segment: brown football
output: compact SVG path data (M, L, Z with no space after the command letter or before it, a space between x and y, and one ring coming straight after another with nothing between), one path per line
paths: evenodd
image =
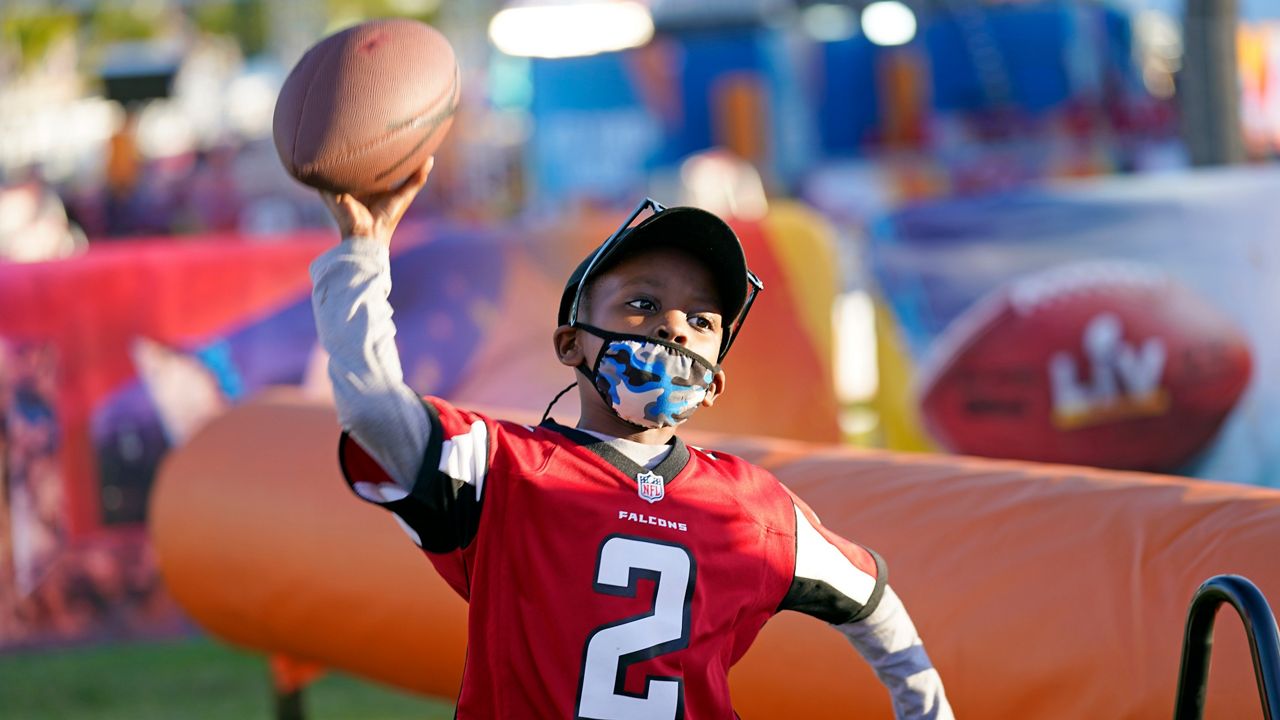
M289 73L276 102L272 131L279 157L290 174L303 183L320 189L362 195L389 190L402 182L434 153L449 129L460 95L460 77L455 55L447 39L434 28L413 20L392 19L367 22L325 37L308 50Z

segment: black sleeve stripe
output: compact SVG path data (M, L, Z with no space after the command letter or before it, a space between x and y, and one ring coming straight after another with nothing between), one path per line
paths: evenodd
M422 403L426 412L430 427L429 440L425 449L423 462L419 470L419 475L415 482L415 487L423 478L427 469L434 471L439 467L440 463L443 444L445 440L443 427L439 417L438 411L432 403L423 398Z
M888 579L888 569L887 564L883 558L873 550L866 548L876 561L877 575L875 587L869 599L862 609L846 622L856 622L864 619L873 613L878 606L883 595Z
M865 604L847 596L825 581L794 575L789 590L776 610L793 610L836 625L854 622L864 619L872 613L878 605L883 594L888 578L887 564L879 554L869 548L865 548L872 556L876 564L876 578L874 587ZM798 552L799 535L797 531L795 540Z

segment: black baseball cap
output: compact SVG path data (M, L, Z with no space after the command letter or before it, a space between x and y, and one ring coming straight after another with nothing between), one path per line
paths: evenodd
M568 279L559 305L558 325L570 325L574 300L580 286L587 283L638 252L660 247L674 248L689 253L706 267L713 279L720 302L725 331L721 349L721 358L727 352L758 290L763 287L759 280L749 271L740 241L730 226L714 214L696 207L680 207L662 208L635 226L624 229L609 238L578 265Z

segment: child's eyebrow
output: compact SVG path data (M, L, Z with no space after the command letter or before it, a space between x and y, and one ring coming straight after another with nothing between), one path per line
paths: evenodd
M626 280L619 285L619 290L625 292L643 288L664 289L669 285L665 278L657 277L633 277ZM694 301L699 304L708 306L717 314L721 314L721 305L716 294L705 289L697 289L694 294Z
M630 288L636 286L645 286L657 288L664 288L668 285L664 278L647 276L640 276L626 279L620 286L624 288Z

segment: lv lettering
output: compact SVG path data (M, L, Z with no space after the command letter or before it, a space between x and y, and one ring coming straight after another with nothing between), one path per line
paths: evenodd
M1083 330L1082 345L1085 361L1080 367L1072 353L1056 352L1049 363L1054 424L1066 430L1131 418L1164 414L1168 407L1168 395L1160 384L1167 360L1166 346L1160 338L1150 337L1133 344L1124 339L1122 322L1115 314L1103 313L1092 318Z

